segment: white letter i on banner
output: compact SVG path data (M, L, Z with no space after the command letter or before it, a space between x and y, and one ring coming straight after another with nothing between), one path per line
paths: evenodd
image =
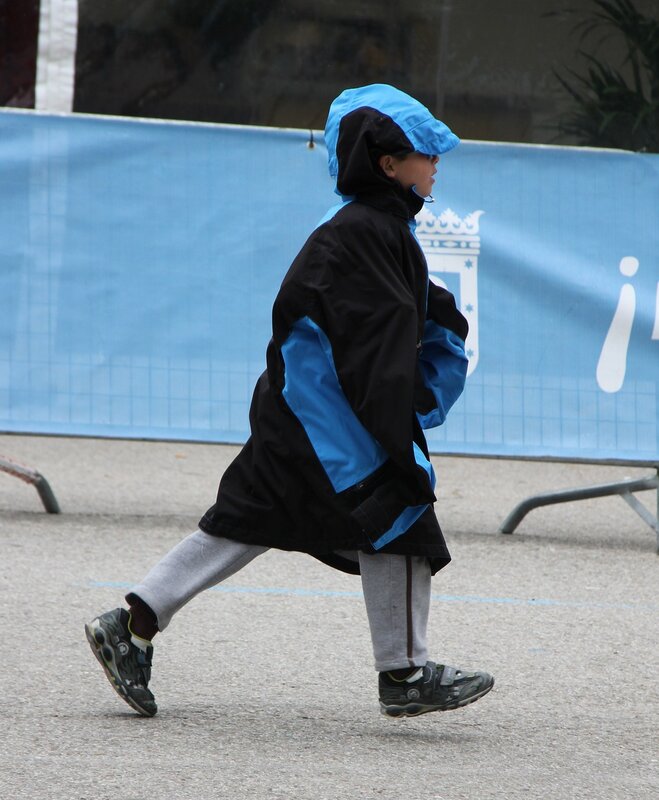
M651 337L652 340L659 340L659 282L657 282L656 294L655 315L653 331Z
M625 283L621 288L618 304L604 342L602 348L596 371L597 383L603 391L611 393L619 391L623 384L626 370L628 348L636 309L636 295L634 287L629 283ZM639 266L638 258L627 256L621 259L619 267L621 273L629 278L635 275Z

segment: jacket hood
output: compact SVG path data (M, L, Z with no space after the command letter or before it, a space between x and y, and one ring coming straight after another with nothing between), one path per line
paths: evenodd
M460 140L444 123L434 117L426 107L406 93L385 83L344 90L331 104L325 130L325 140L328 152L328 164L331 177L336 180L336 191L343 196L356 196L391 189L393 181L385 176L379 168L378 159L383 154L409 153L416 151L428 155L439 155L456 147Z

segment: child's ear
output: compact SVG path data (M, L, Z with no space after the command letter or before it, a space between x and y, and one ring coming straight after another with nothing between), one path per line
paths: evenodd
M395 178L395 163L393 158L390 154L379 156L378 163L381 169L387 177Z

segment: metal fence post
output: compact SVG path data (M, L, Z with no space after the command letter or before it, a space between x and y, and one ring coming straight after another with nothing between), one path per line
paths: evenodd
M32 468L18 464L3 456L0 456L0 471L4 472L34 486L40 497L45 509L49 513L61 513L60 507L56 498L48 482L44 476L36 470Z

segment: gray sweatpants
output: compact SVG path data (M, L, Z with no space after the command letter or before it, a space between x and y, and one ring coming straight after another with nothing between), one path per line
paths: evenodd
M431 573L428 559L424 557L383 554L366 554L358 552L363 591L373 646L376 671L384 671L424 665L427 660L426 630L429 610ZM131 589L127 596L136 595L154 611L161 631L165 629L175 613L196 595L231 576L268 549L210 535L198 529L172 549L147 575L141 583Z

